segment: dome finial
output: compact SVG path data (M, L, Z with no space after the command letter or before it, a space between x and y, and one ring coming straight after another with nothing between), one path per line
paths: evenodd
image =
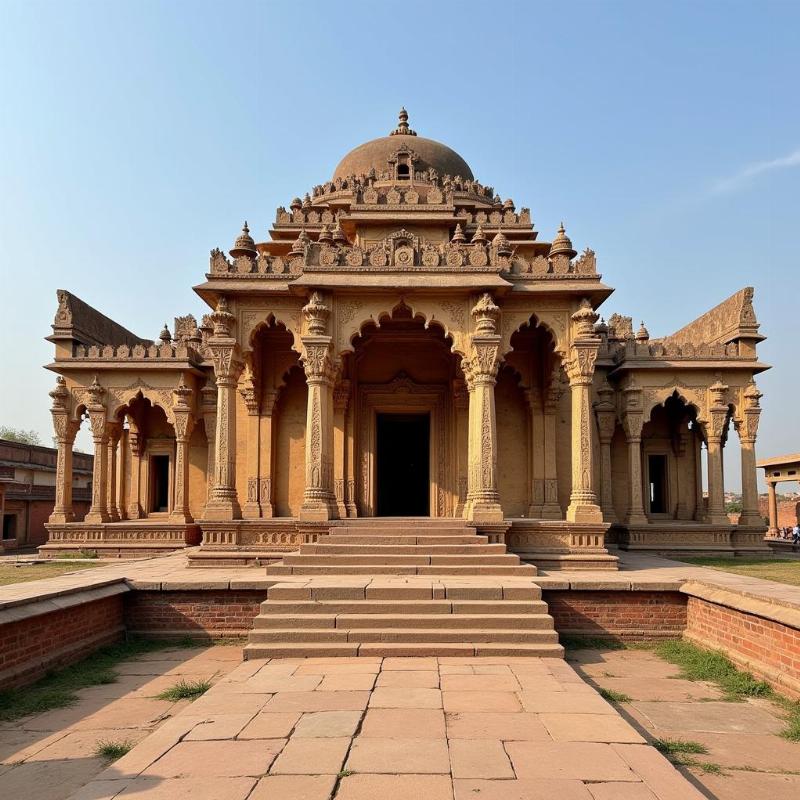
M398 127L389 134L392 135L406 135L415 136L417 135L415 131L411 130L408 124L408 113L404 107L401 107L398 117Z

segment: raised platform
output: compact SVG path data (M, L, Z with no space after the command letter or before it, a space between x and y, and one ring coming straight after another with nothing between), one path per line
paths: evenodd
M130 558L163 554L200 544L201 530L197 524L171 523L159 520L145 519L104 523L90 523L82 522L47 524L48 542L37 549L40 555L47 558L87 551L95 552L103 558Z
M696 522L671 520L663 523L653 522L643 525L614 525L610 528L608 539L623 550L645 552L671 557L690 556L735 556L770 555L770 547L765 538L766 526L749 527L734 525L722 526Z

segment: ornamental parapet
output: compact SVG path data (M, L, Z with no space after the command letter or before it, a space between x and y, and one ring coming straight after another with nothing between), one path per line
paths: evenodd
M204 360L202 355L193 347L183 344L163 343L159 345L154 344L120 345L116 346L110 345L101 346L94 345L88 346L77 344L73 346L72 359L95 361L103 360L114 361L163 361L167 360L200 363Z

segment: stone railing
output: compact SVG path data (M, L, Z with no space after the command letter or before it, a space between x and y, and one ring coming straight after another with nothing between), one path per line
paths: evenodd
M713 344L703 343L696 345L689 343L678 344L669 342L663 343L659 341L647 342L640 342L630 339L622 343L609 343L613 359L617 363L627 360L655 359L672 360L711 360L747 358L740 354L738 343L734 342L726 344Z
M181 343L173 343L151 344L141 343L133 346L125 345L106 345L101 347L96 345L87 346L78 344L74 345L72 358L76 359L99 360L164 360L164 359L199 362L203 360L202 356L194 347Z

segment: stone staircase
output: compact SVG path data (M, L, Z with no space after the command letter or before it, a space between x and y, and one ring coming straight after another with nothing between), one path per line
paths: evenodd
M564 656L539 586L534 583L535 567L521 564L517 556L507 553L504 544L493 543L459 520L369 520L332 525L328 534L267 568L268 575L291 576L271 587L256 619L243 655L247 658L336 656Z
M370 518L361 520L348 520L347 524L330 526L328 535L320 536L316 543L302 544L298 552L286 555L281 562L267 567L267 575L442 575L474 577L484 575L515 577L537 575L534 565L521 564L518 556L508 553L504 544L490 544L488 539L458 519L430 519Z

